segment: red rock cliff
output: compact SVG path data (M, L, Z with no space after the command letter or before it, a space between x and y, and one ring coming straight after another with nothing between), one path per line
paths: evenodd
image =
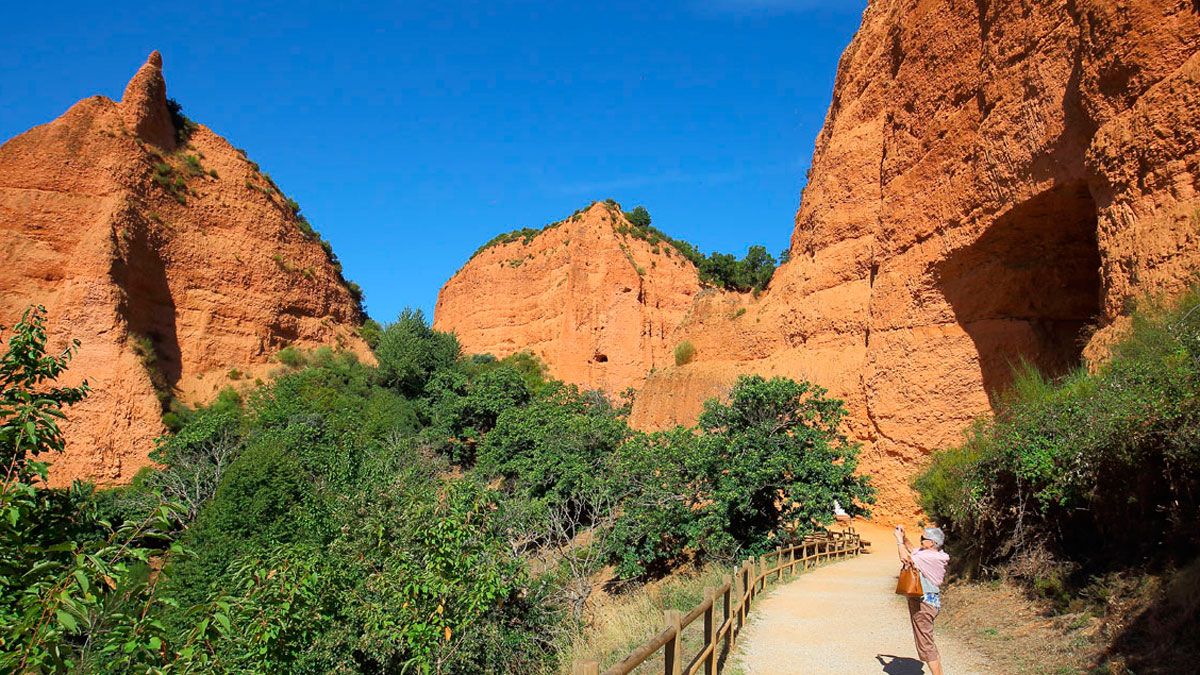
M694 265L664 244L656 245L622 232L631 227L618 207L596 202L591 207L545 229L538 235L491 246L476 254L441 290L435 310L434 328L455 332L467 353L490 353L500 358L519 351L532 351L546 363L554 377L617 394L631 386L640 386L647 372L673 363L674 331L689 311L701 285Z
M912 515L916 508L907 482L932 450L957 442L972 419L989 412L989 393L1009 382L1010 363L1022 357L1053 373L1087 356L1100 357L1132 296L1179 291L1200 263L1200 8L1189 0L1026 0L873 0L839 66L832 105L819 138L792 240L792 260L780 269L764 297L735 319L700 302L675 331L698 347L693 364L661 367L642 385L632 420L644 428L693 421L704 398L721 393L739 373L780 374L814 380L846 400L852 413L848 431L865 445L861 464L882 489L877 514L885 518ZM474 299L484 315L492 301L481 294ZM528 278L528 293L540 292L537 279ZM505 326L499 321L486 328L499 335Z
M362 313L318 240L303 234L284 196L239 151L201 125L179 147L167 103L160 56L156 51L131 80L120 103L98 96L78 102L54 122L32 129L0 146L0 244L6 264L0 267L0 323L12 326L25 306L39 303L48 306L53 347L60 348L72 337L83 343L68 373L72 383L87 378L94 393L69 413L66 453L51 460L54 484L85 477L102 483L126 481L147 462L154 438L162 432L162 396L173 395L188 403L203 402L229 384L233 368L252 378L269 370L271 356L285 345L333 345L368 353L356 333Z

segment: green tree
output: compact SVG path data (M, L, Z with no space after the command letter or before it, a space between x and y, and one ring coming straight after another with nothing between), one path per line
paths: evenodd
M34 459L43 453L61 451L66 443L58 424L65 416L63 409L84 399L90 391L86 382L77 387L58 387L52 385L66 369L79 346L75 340L58 356L46 355L45 307L38 306L26 310L13 329L0 364L0 453L6 473L0 497L10 494L7 488L45 479L47 465Z
M386 327L379 338L375 354L379 364L379 375L383 383L410 397L419 396L436 370L453 366L459 357L461 351L457 340L452 334L435 331L429 326L420 310L404 309L395 322Z
M765 289L772 277L776 267L776 261L767 251L765 247L758 245L750 247L746 255L739 263L738 276L736 282L739 290L761 290Z
M643 229L651 226L651 217L647 209L643 206L639 205L625 215L628 221L635 226Z
M598 488L605 459L616 450L629 434L628 426L612 405L602 394L582 391L572 385L560 385L547 394L525 406L506 409L497 416L495 426L479 447L478 470L484 477L504 477L514 493L529 500L541 500L555 506Z
M155 592L160 576L151 575L149 560L173 547L172 532L180 519L176 506L158 503L143 516L115 527L97 518L90 487L76 483L68 490L46 488L47 464L36 457L63 449L65 441L59 426L65 408L82 400L88 393L87 383L72 388L54 384L65 371L79 345L75 342L57 356L46 354L45 308L29 308L13 330L0 363L0 451L6 471L0 486L0 670L7 672L142 672L174 663L185 669L205 663L208 653L198 646L216 633L194 626L172 643L157 615L178 605Z
M383 332L383 328L378 322L370 318L366 318L358 333L372 350L378 347Z
M453 461L469 465L474 462L475 448L485 435L495 427L498 417L506 410L520 408L532 400L534 393L528 385L524 374L515 367L501 362L494 362L495 366L482 369L471 376L459 369L447 369L436 374L428 387L431 424L425 435Z
M875 496L867 477L855 475L858 449L838 429L846 413L841 401L829 398L821 387L784 378L742 377L737 382L726 401L707 400L696 429L635 439L622 450L620 464L611 474L628 477L630 493L617 526L618 558L624 573L639 573L658 563L679 559L688 550L703 556L730 556L747 552L756 554L833 522L835 500L852 514L865 514Z
M713 399L706 402L698 423L708 446L695 472L712 480L711 509L705 509L705 515L716 519L711 530L719 524L739 547L757 551L766 545L771 535L780 540L788 537L783 525L794 522L803 531L834 522L833 505L836 500L852 515L868 514L866 505L874 502L874 492L867 477L856 475L858 446L849 442L839 429L847 413L842 401L826 397L827 391L818 386L781 377L740 376L726 403Z

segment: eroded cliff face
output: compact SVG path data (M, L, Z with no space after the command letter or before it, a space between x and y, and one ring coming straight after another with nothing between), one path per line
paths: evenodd
M689 339L698 349L694 363L661 366L642 383L631 420L640 428L693 422L705 398L724 393L739 373L779 374L814 381L848 402L850 436L864 444L861 467L880 488L879 517L911 517L917 509L907 482L934 449L956 443L974 418L990 413L989 395L1009 383L1012 363L1024 358L1049 374L1086 358L1101 359L1133 297L1178 292L1192 278L1200 258L1200 8L1190 0L1023 0L873 0L839 67L832 104L815 149L811 174L796 221L789 263L781 267L762 299L742 302L745 313L723 311L728 298L701 298L676 329L674 341ZM531 293L541 292L541 279L522 277L508 282ZM481 316L491 312L488 294L472 300ZM476 329L505 335L505 325L498 321ZM518 332L509 350L525 346Z
M615 394L642 384L647 372L673 362L674 332L692 306L692 300L701 290L695 266L665 244L655 246L624 231L632 228L618 207L599 202L532 237L494 245L478 253L442 287L436 306L434 328L455 332L466 353L489 353L499 357L528 350L542 359L556 378Z
M989 413L989 395L1009 383L1012 364L1023 358L1050 374L1079 362L1081 354L1100 359L1132 297L1182 290L1200 261L1200 54L1200 16L1193 2L1156 0L1122 2L1047 0L1031 2L875 0L865 12L861 29L842 58L830 112L816 146L811 182L806 187L792 240L792 261L780 269L748 326L763 327L740 341L754 349L700 350L696 364L652 374L638 399L633 421L648 428L693 419L703 397L721 388L737 372L772 372L814 380L847 400L852 413L849 432L865 446L862 465L882 489L877 513L886 518L910 515L916 509L907 482L932 450L957 442L973 418ZM697 326L696 342L722 343L731 326Z
M201 125L179 146L167 104L161 57L156 51L134 76L119 103L97 96L79 102L55 121L35 128L0 146L0 244L6 265L0 266L0 323L11 326L29 304L48 307L52 348L62 348L74 337L83 343L65 379L72 384L86 379L94 391L84 402L72 408L64 430L69 444L61 457L52 457L51 482L61 485L76 477L107 483L127 481L146 464L156 436L162 433L163 399L172 395L189 404L204 402L225 386L240 384L228 376L235 369L250 380L271 370L271 356L288 343L305 349L326 344L370 354L356 334L362 313L319 241L302 233L285 197L237 149Z

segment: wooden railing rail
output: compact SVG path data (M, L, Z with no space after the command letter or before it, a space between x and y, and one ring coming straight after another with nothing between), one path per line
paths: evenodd
M664 629L616 664L604 671L604 675L626 675L663 650L663 675L692 675L702 670L707 675L719 675L728 656L735 648L738 635L744 630L747 618L758 595L765 590L769 577L781 582L785 573L796 575L798 566L805 571L825 561L858 555L864 548L861 538L852 527L845 531L825 531L805 537L800 543L787 547L777 547L774 553L748 559L734 568L728 580L720 586L706 588L703 602L685 614L673 609L664 612ZM703 619L703 644L696 654L685 660L683 642L684 630L699 619ZM573 664L573 675L601 675L597 661L578 661ZM772 557L774 565L767 564Z

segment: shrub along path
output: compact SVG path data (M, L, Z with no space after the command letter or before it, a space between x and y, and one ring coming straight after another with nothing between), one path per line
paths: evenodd
M748 675L885 673L889 675L919 675L930 671L917 659L905 599L893 593L899 565L890 529L870 524L856 524L856 528L872 545L869 553L799 575L796 580L773 591L753 610L746 632L739 638L734 665ZM1000 672L973 649L947 635L935 625L935 639L941 653L943 670L954 675L989 674ZM918 528L909 528L910 541Z

